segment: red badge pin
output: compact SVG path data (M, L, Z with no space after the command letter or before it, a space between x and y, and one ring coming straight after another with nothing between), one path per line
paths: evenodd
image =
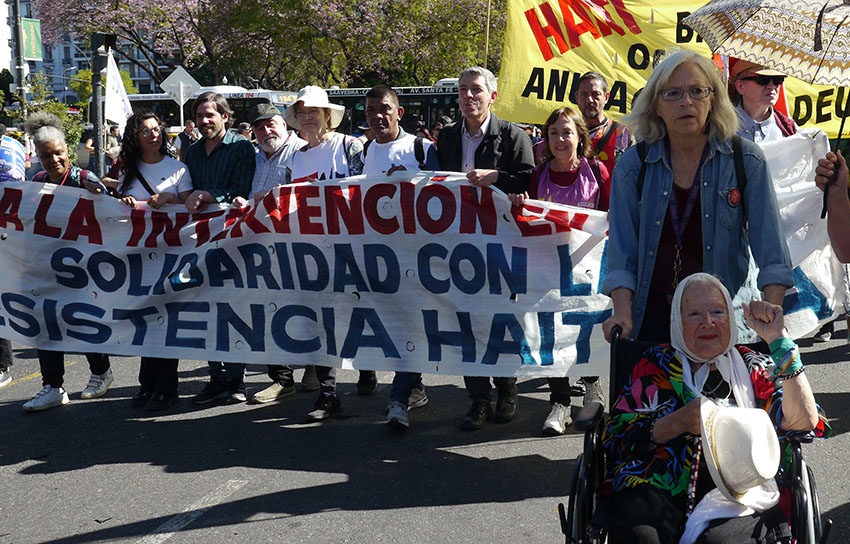
M730 191L728 197L728 202L730 206L735 207L740 203L741 199L741 192L736 188Z

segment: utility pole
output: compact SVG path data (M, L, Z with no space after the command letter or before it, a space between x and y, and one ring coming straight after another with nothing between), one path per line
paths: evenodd
M91 108L94 109L93 116L93 122L95 134L94 140L95 156L95 174L101 179L105 174L104 146L105 140L103 100L103 91L101 77L102 72L106 67L109 48L116 48L116 35L96 32L91 34L92 64L92 97Z
M23 37L20 12L20 0L13 0L12 5L15 30L15 47L16 71L18 90L22 98L21 104L24 120L27 116L26 103L25 99L26 89L26 85L24 69L25 67L23 55L23 48L22 43Z

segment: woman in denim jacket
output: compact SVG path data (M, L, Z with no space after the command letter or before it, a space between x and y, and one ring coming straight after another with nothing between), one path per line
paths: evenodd
M751 253L759 270L757 284L766 301L781 306L785 290L793 284L791 262L780 223L776 199L762 151L753 142L741 141L746 182L737 179L731 138L737 132L738 120L720 73L711 60L693 52L680 50L668 56L655 68L626 121L639 141L646 142L645 174L639 195L637 190L642 163L636 145L627 151L614 169L609 217L610 222L607 271L602 290L614 300L614 314L602 325L608 339L615 324L623 327L623 336L658 342L669 342L670 301L679 281L694 272L708 272L718 277L737 301L752 299L754 294L747 280Z

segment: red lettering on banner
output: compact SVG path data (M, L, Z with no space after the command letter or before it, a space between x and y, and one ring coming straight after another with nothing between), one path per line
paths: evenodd
M534 9L530 9L525 12L526 18L530 26L545 61L551 60L554 56L546 37L553 37L559 49L560 53L564 53L569 49L567 45L558 22L551 7L547 2L539 6L547 22L546 26L542 26Z
M352 185L340 186L325 186L325 209L328 234L341 234L339 221L341 217L350 235L364 235L364 228L363 213L361 201L361 189L359 185ZM348 191L347 198L343 193L343 189Z
M562 13L569 38L571 47L576 48L581 45L580 36L586 33L590 33L593 38L597 39L601 37L599 30L595 27L580 4L580 0L559 0L559 5ZM578 17L579 21L577 23L573 14L574 12Z
M95 213L93 200L79 199L74 209L69 216L68 223L65 233L62 239L72 241L77 241L80 236L87 236L89 243L102 245L102 235L100 227Z
M457 208L454 195L450 189L443 185L435 185L424 186L416 200L416 215L419 223L425 231L431 234L438 234L447 230L454 220ZM441 206L440 214L437 219L433 219L428 212L428 204L434 198L439 199Z
M283 233L287 234L291 233L289 222L289 204L291 199L292 187L281 187L279 190L279 197L276 201L271 190L263 200L263 204L267 212L275 233Z
M582 230L586 221L590 217L586 214L578 213L573 216L573 217L570 223L570 227L577 230Z
M270 233L271 231L261 222L256 218L256 214L259 208L259 204L258 206L251 207L248 212L241 216L234 225L230 233L231 238L238 238L243 236L242 229L243 224L247 226L255 233Z
M552 230L550 224L544 223L532 223L540 220L541 218L537 216L527 216L523 214L523 210L527 210L530 212L539 214L544 212L543 208L534 205L524 204L522 208L516 207L511 207L511 213L523 237L532 236L543 236L551 234Z
M157 247L157 238L161 233L166 244L173 247L178 247L182 245L179 234L180 230L188 224L189 220L189 213L176 213L173 225L167 213L158 211L153 211L151 215L151 232L145 241L144 246L150 248Z
M312 185L303 185L294 187L295 196L297 207L296 212L298 219L300 231L301 234L316 234L320 235L324 234L323 222L315 223L310 220L313 218L321 218L323 209L319 206L312 206L308 204L308 198L319 198L319 187Z
M404 229L404 233L411 234L416 233L416 220L414 207L415 193L415 185L408 182L400 183L401 194L400 195L402 218Z
M367 189L363 199L363 210L366 220L372 229L381 234L387 235L396 232L399 228L399 223L396 217L386 218L380 215L378 208L379 201L383 198L392 198L395 194L397 190L396 185L385 183L373 185Z
M132 230L130 238L126 244L129 247L137 247L146 230L145 211L138 209L132 209L130 214Z
M22 191L19 189L6 188L3 193L2 199L0 199L0 227L5 228L9 222L15 225L15 230L19 231L23 231L23 224L18 216L19 208L22 198Z
M558 0L561 15L559 19L549 2L544 2L538 5L546 26L540 20L534 8L525 11L524 14L544 60L548 61L555 57L547 38L553 38L561 54L581 45L580 38L582 34L589 33L595 39L611 35L612 30L622 36L626 33L613 19L604 6L611 4L628 29L635 34L641 33L641 29L632 15L626 8L622 0ZM562 28L562 22L569 39L569 45L567 45ZM594 15L595 19L589 15L588 10Z
M196 221L195 226L196 242L195 247L199 247L210 240L210 230L209 223L212 218L218 217L224 214L226 210L215 210L217 211L196 213L192 214L192 220Z
M34 219L34 233L36 234L58 239L61 235L61 228L54 226L48 224L46 217L49 210L55 197L55 194L45 194L41 197Z
M476 230L476 218L481 227L482 234L495 235L497 231L497 215L493 199L493 190L489 188L480 188L481 197L479 201L479 188L474 186L460 186L461 207L460 212L460 234L474 234Z
M216 234L210 241L217 241L226 238L230 232L230 228L239 221L239 219L247 213L250 208L231 208L227 213L224 225L221 231Z
M571 231L571 214L568 212L563 210L549 209L544 218L555 225L555 232L567 232Z

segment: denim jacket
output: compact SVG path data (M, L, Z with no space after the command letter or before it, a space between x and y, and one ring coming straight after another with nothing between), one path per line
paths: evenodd
M718 142L711 140L707 144L707 154L699 175L704 271L718 277L738 302L751 300L755 294L747 281L751 249L755 262L759 269L757 283L759 290L770 284L793 285L791 261L781 226L776 198L763 153L757 145L746 140L742 140L744 168L748 180L741 199L736 178L731 141ZM647 145L645 175L642 193L638 199L637 184L641 163L636 147L631 148L622 156L613 173L609 219L609 242L607 254L607 271L602 290L608 295L615 288L627 288L633 292L632 306L633 338L639 333L646 305L659 242L673 184L673 175L663 139Z

